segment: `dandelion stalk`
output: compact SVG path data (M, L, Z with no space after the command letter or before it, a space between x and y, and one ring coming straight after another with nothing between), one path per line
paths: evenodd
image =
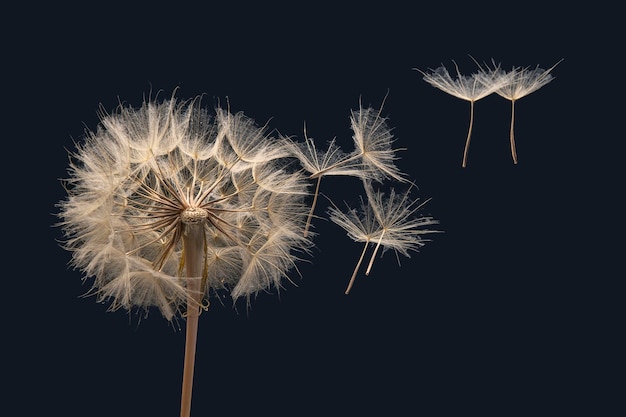
M199 308L202 296L201 287L202 276L204 264L204 258L203 254L205 247L204 222L187 224L183 236L183 244L185 271L187 279L188 296L186 320L186 333L183 374L180 415L182 417L189 417L191 412L191 402L197 340L198 324L201 310Z

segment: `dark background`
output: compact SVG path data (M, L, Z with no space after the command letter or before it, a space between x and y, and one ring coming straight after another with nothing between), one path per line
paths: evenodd
M302 138L302 125L319 142L335 138L345 149L352 149L349 112L362 104L382 108L403 151L398 165L420 186L415 197L432 198L423 211L439 219L442 233L399 266L392 252L377 260L371 276L360 275L349 297L343 292L362 248L331 223L318 221L315 255L283 290L257 296L250 307L214 304L201 316L192 415L499 415L605 415L618 391L611 378L617 371L612 354L623 327L613 281L623 279L623 270L608 266L623 244L611 244L598 232L618 233L609 215L620 190L609 183L624 174L612 161L623 139L618 110L609 98L621 88L616 53L617 26L612 25L613 10L554 9L528 4L508 10L449 5L393 8L384 4L324 7L320 5L203 7L182 3L176 6L135 8L110 4L70 7L32 5L6 11L4 33L5 123L5 206L7 275L5 336L6 400L27 416L42 408L48 416L178 416L185 324L170 325L159 314L109 313L92 298L81 298L89 287L68 264L71 255L59 247L60 230L54 227L57 202L65 196L58 178L66 177L67 154L86 129L96 129L98 107L112 111L120 101L137 107L151 91L187 99L203 93L207 107L228 101L231 107L280 132ZM519 165L512 164L508 139L510 103L495 94L477 102L468 168L460 168L470 105L426 84L417 71L456 61L466 74L476 69L469 55L481 61L497 60L506 70L513 66L549 67L564 58L554 71L555 81L519 101L515 109ZM328 179L322 190L338 203L356 203L360 185L355 179Z

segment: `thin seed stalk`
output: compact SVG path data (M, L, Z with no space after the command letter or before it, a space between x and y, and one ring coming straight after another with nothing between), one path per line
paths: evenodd
M357 263L354 270L350 280L347 288L345 291L345 295L348 295L353 285L358 271L363 260L369 244L369 241L365 243L363 250Z
M372 267L375 260L375 258L380 247L382 240L383 237L385 233L385 230L383 230L378 240L371 258L365 273L368 276L370 272Z
M517 156L514 135L514 120L515 104L515 100L511 100L512 105L511 108L511 112L510 133L510 140L511 152L514 164L517 164Z
M465 168L467 164L467 158L470 142L472 130L474 114L474 100L470 101L470 116L469 127L463 156L462 167Z
M197 224L189 224L185 225L185 230L183 234L183 248L188 294L186 321L186 333L181 402L180 417L190 417L191 409L192 390L195 360L198 325L201 301L201 285L204 257L204 238L203 223Z
M319 193L320 185L322 176L318 176L317 179L315 191L312 204L308 215L303 235L306 237L308 236L308 231L316 205Z

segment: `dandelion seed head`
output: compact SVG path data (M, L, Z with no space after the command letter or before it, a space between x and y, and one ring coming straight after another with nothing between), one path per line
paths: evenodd
M538 66L534 68L524 67L526 68L515 67L508 73L509 79L508 83L496 90L496 93L502 97L512 101L520 99L536 91L552 81L555 77L550 72L563 60L561 60L548 69L543 69Z
M363 169L360 177L367 180L371 179L381 181L384 179L391 179L403 182L405 178L395 163L398 158L396 152L392 145L395 139L390 128L387 123L387 119L381 115L380 110L360 106L358 110L352 112L350 120L353 133L353 139L356 149L353 154L361 157Z
M200 100L180 101L173 99L160 102L148 101L138 108L120 107L115 114L102 114L100 124L95 132L87 132L84 142L73 152L66 182L67 197L59 203L61 226L66 237L62 245L72 253L72 264L93 280L91 291L101 301L109 301L111 310L156 307L170 320L184 309L190 294L190 280L202 279L201 297L208 298L211 291L227 290L235 300L272 287L278 288L299 259L299 253L307 253L312 243L300 233L309 210L303 202L308 184L304 177L289 169L285 141L270 136L246 116L217 109L215 118L200 106ZM193 230L198 233L203 267L201 277L184 276L185 238Z
M428 72L419 71L422 73L424 81L441 90L453 96L463 100L475 102L493 93L499 88L507 84L508 80L506 74L498 68L490 69L486 69L480 68L480 70L469 75L465 75L460 73L457 65L454 63L457 72L454 76L450 74L447 68L443 65Z

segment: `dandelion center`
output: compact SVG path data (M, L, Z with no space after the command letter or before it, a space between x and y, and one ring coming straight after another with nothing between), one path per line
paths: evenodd
M181 212L180 216L180 220L185 224L196 224L204 222L208 219L209 215L208 211L206 209L198 207L189 207Z

